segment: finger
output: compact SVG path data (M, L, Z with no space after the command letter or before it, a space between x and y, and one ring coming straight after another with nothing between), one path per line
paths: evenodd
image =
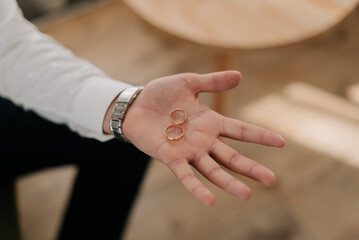
M197 75L196 76L189 79L187 80L190 84L190 86L195 93L204 92L216 92L228 90L233 88L238 85L241 79L241 74L237 71L224 71L220 72L216 72L207 74Z
M213 195L198 179L194 174L191 167L188 163L186 159L180 159L172 161L168 165L168 166L183 185L192 195L200 201L207 205L211 206L214 204L215 200Z
M213 157L220 163L229 169L242 175L246 176L262 183L268 186L272 186L275 184L276 180L275 174L269 169L255 161L245 157L241 155L236 151L227 145L220 141L213 144L210 152Z
M241 198L245 200L249 199L251 194L249 187L222 169L208 154L204 154L201 158L197 160L192 163L195 168L200 172L209 180L213 183L227 192L233 195Z
M267 129L254 125L237 120L232 118L224 117L222 120L220 127L220 135L226 137L237 140L256 143L276 147L282 147L285 145L285 141L283 137L278 134L271 131Z

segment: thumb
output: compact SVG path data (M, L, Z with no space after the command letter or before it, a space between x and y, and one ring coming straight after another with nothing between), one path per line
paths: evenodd
M215 72L207 74L198 75L194 78L189 81L190 85L190 86L195 93L204 92L218 92L228 90L233 88L238 85L241 79L241 75L240 72L236 71L224 71L220 72Z

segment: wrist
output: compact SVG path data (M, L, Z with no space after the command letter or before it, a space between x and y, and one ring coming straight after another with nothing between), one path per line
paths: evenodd
M111 135L110 123L110 119L116 103L116 101L119 95L117 95L110 104L105 114L102 127L104 135L105 134Z
M127 88L121 92L118 96L111 104L108 110L111 114L109 116L109 121L107 121L108 125L105 130L108 131L116 137L116 138L126 142L130 142L124 134L123 131L123 122L129 109L136 98L141 92L143 88L144 87L130 87L132 88Z

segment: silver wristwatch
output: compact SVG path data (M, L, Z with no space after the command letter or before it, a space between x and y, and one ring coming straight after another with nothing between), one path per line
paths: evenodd
M117 100L112 114L110 120L110 129L112 133L116 138L126 142L130 142L125 136L123 132L122 127L123 121L128 110L130 106L138 95L139 95L143 88L143 87L139 86L141 87L132 87L124 89L119 95Z

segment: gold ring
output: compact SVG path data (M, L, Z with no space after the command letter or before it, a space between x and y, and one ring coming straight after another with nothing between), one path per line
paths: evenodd
M169 141L173 142L177 142L181 140L184 136L184 128L177 124L171 124L167 126L164 131L164 134Z
M171 123L179 125L179 124L183 124L187 119L187 114L184 110L180 108L177 108L173 110L170 115Z

